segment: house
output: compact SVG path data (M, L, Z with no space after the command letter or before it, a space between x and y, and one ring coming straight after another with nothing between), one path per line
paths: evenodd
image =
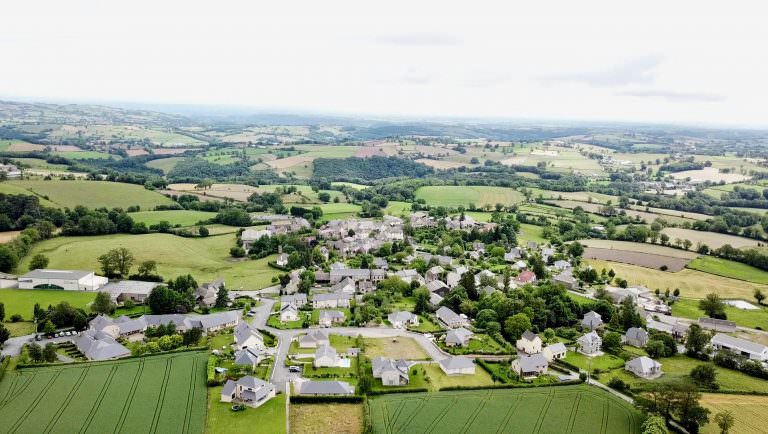
M559 342L554 344L546 346L542 351L542 353L549 362L553 360L558 360L562 359L567 356L567 351L566 347L563 343Z
M426 284L426 286L430 293L436 293L444 297L451 289L443 282L439 280L434 280Z
M330 308L349 307L353 295L345 292L333 292L335 293L317 294L313 295L312 299L313 307L316 308Z
M523 270L527 269L527 265L524 261L520 260L517 261L510 267L514 270Z
M452 347L456 346L460 346L464 347L468 345L471 338L474 334L470 331L462 327L448 330L445 337L445 342L446 346Z
M406 282L411 283L415 281L421 284L425 284L424 280L417 270L413 269L404 269L394 273L394 276L398 277L402 280Z
M322 345L330 345L329 340L327 332L320 330L316 329L310 331L298 339L299 348L316 348Z
M437 318L451 328L456 328L465 326L468 322L467 319L457 314L447 307L443 306L436 311Z
M405 360L401 359L397 361L382 357L378 357L372 360L372 374L374 378L380 378L383 386L403 386L409 384L409 376L408 372L409 366Z
M577 341L577 346L580 353L587 355L596 355L600 353L601 348L602 344L602 340L598 334L594 331L590 331L592 332L587 333L580 337Z
M535 282L536 280L536 274L529 270L523 270L516 278L515 276L514 282L518 284L522 285Z
M444 298L438 294L436 293L430 293L430 296L429 301L432 306L438 306L442 302Z
M338 366L339 362L339 358L337 352L335 348L329 345L324 345L318 346L315 352L315 356L313 366L317 368L322 367L334 367Z
M57 289L83 291L96 291L108 283L108 278L95 275L93 271L70 270L36 269L18 277L18 287L21 289Z
M354 395L355 391L353 386L346 382L338 381L304 381L302 382L296 383L297 394L302 395L316 396L325 395Z
M374 266L379 269L388 270L389 268L387 260L383 258L374 258L373 261Z
M108 333L104 331L98 331L94 329L90 329L83 332L78 336L72 338L72 341L81 353L90 360L97 361L115 359L130 356L132 352L118 342Z
M510 366L511 370L517 374L520 378L527 379L534 378L547 373L549 363L546 357L540 353L529 355L524 355L513 360Z
M529 241L526 243L526 247L530 250L538 249L538 243L534 241Z
M123 303L129 300L134 303L144 303L151 292L154 288L162 284L159 282L149 282L129 280L123 280L108 283L99 289L100 292L105 292L109 293L111 298L114 303Z
M562 271L569 269L572 267L570 262L565 260L558 260L554 262L553 267L554 269Z
M288 264L288 258L289 258L288 254L284 253L280 253L277 257L275 262L278 266L282 267L286 267Z
M440 266L435 266L426 271L425 276L425 281L428 283L441 278L442 274L446 271Z
M351 278L347 277L331 287L331 293L339 293L354 294L356 291L356 287L355 282ZM361 281L358 283L368 282L370 281Z
M654 360L646 356L641 356L628 361L625 364L625 370L634 374L639 377L647 379L654 379L659 377L662 375L661 364Z
M628 329L624 337L624 342L628 345L640 348L645 347L648 341L649 337L648 332L642 328L634 327Z
M751 360L764 361L768 361L768 347L745 339L734 337L720 333L717 333L711 340L710 344L715 351L727 350L746 357Z
M225 283L223 279L218 279L209 283L203 283L195 292L195 297L197 304L203 307L212 307L215 305L218 293L221 288L225 286Z
M521 338L516 341L516 347L518 351L528 354L533 354L541 352L543 343L541 339L538 335L533 333L529 330L527 330L522 334Z
M291 295L285 295L280 297L280 301L281 305L291 304L298 308L305 306L308 302L307 295L303 293L298 293Z
M554 276L553 280L557 283L562 284L567 289L573 290L579 288L578 281L572 274L571 270L569 269L555 276Z
M460 280L462 275L468 271L467 267L461 266L446 274L446 282L449 288L453 288L459 285Z
M242 242L242 247L246 252L250 251L250 250L254 243L263 237L267 237L271 235L271 232L267 230L260 230L246 229L241 233L240 238Z
M522 251L519 247L515 247L509 250L509 252L505 253L504 258L505 262L514 262L519 259L522 255Z
M238 325L241 315L241 311L228 311L206 315L187 315L177 314L155 315L144 315L133 319L123 316L113 320L103 315L99 315L89 322L89 328L96 331L102 331L114 338L123 337L143 333L148 327L156 327L173 323L178 334L194 328L200 329L205 333L216 331Z
M330 273L330 283L335 284L346 278L350 278L354 281L365 280L371 280L371 270L367 269L360 269L338 268L337 269L331 268Z
M321 310L319 314L318 324L322 327L331 327L335 324L342 323L346 320L346 316L343 312L334 310Z
M247 322L240 322L235 328L233 333L235 346L239 349L251 348L252 349L264 349L265 347L263 338L260 332L253 328Z
M589 330L594 330L601 326L603 323L601 315L593 311L590 311L584 314L583 318L581 322L582 328Z
M394 328L398 328L402 329L406 328L411 325L416 326L419 324L419 320L418 316L410 312L402 311L397 311L389 314L387 318Z
M489 270L485 269L475 274L475 282L476 286L480 286L481 285L483 280L487 280L492 279L496 282L496 274L492 272Z
M233 364L241 366L248 366L252 369L255 369L257 365L261 362L262 358L261 354L258 350L250 348L244 348L246 349L241 349L235 352L234 356L234 360Z
M299 312L297 308L292 304L283 304L280 309L279 316L282 323L297 321L299 320Z
M245 376L236 381L230 380L222 387L220 402L235 402L244 404L254 408L258 407L275 397L275 387L271 384L252 376Z
M441 368L446 375L473 375L475 372L475 366L471 359L460 356L455 357L448 357L439 361L439 364Z
M728 333L732 333L736 331L737 327L735 322L726 320L717 319L713 318L702 317L698 319L698 323L703 329L710 330L717 332Z

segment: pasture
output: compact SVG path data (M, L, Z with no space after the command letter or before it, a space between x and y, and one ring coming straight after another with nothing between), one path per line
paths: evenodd
M768 308L763 307L753 310L745 310L726 305L725 310L728 320L736 322L739 326L751 328L759 328L763 330L768 330ZM697 320L698 319L707 315L697 307L700 300L680 299L672 305L672 315L675 316ZM748 299L746 300L757 307L756 301Z
M417 189L416 194L417 199L424 199L428 204L436 206L457 207L461 206L468 207L471 203L478 207L493 207L498 203L508 206L521 202L524 198L521 193L510 188L490 186L425 186Z
M0 302L4 303L6 312L6 318L10 318L13 314L20 314L24 320L32 321L34 304L39 303L41 307L46 308L50 305L55 305L63 301L70 303L73 307L86 309L87 313L87 306L94 300L96 293L83 291L48 290L6 289L0 289Z
M49 268L64 269L99 270L97 257L113 248L125 247L135 255L135 266L145 260L157 260L158 273L166 279L190 273L199 283L208 282L220 277L224 279L229 289L259 289L272 285L271 278L278 275L278 271L268 266L268 262L274 260L275 256L271 256L257 260L237 260L229 256L229 249L235 245L235 234L230 234L200 238L184 238L169 234L153 233L155 234L133 235L116 234L104 236L82 237L59 237L37 243L27 257L21 262L19 269L26 270L30 260L36 253L42 253L50 258Z
M455 169L456 168L467 166L468 165L463 163L452 161L431 159L425 158L414 160L417 162L436 169L441 170Z
M768 272L749 265L720 258L709 256L701 256L688 263L687 268L721 276L761 284L768 284Z
M190 352L115 361L26 369L7 373L0 385L0 432L100 433L111 432L186 433L202 433L205 427L206 403L205 371L207 355L197 352Z
M668 235L672 243L676 239L684 240L689 239L695 247L698 243L705 244L712 249L719 248L728 243L733 247L738 248L757 246L759 242L753 239L726 234L711 232L700 231L688 229L668 227L661 230L661 233Z
M22 189L25 194L31 194L46 199L60 208L73 208L78 205L94 208L104 207L108 208L125 207L136 205L144 209L153 209L158 205L169 205L173 203L170 199L154 191L146 190L143 186L131 184L102 181L91 181L77 180L73 181L55 180L46 181L40 180L22 180L3 183L2 191L6 192L6 185Z
M595 248L604 249L611 249L621 251L638 252L677 258L694 259L699 255L697 253L649 243L639 243L624 241L593 239L587 239L579 241L582 245Z
M744 434L757 434L765 432L765 425L759 420L764 420L764 416L765 410L768 406L768 396L717 394L703 393L700 404L711 411L710 423L701 428L701 434L719 434L720 430L712 419L715 414L721 411L731 411L735 419L735 423L730 432Z
M470 433L509 433L530 432L575 433L639 433L642 416L629 404L603 391L583 385L572 386L443 392L433 393L390 394L377 396L369 399L367 409L373 433L411 432Z
M169 210L167 211L143 211L129 214L134 221L144 223L148 226L160 223L162 221L167 221L172 225L189 226L194 225L201 221L205 221L215 217L217 213L211 212L188 210Z
M663 214L650 212L642 210L628 209L616 209L616 212L625 214L629 217L650 223L659 218L672 222L680 222L691 221L690 219L676 215L671 215L668 213ZM597 214L601 214L601 210L604 206L597 203L588 203L571 200L550 200L545 202L566 209L574 209L578 207L582 208L584 211Z
M736 173L721 173L719 169L715 167L706 167L702 169L683 171L670 174L673 178L682 180L690 178L691 181L705 182L704 181L718 182L722 181L726 183L736 183L745 181L751 178L749 176Z

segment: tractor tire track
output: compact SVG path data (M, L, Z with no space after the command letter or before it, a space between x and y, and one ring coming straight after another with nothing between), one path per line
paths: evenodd
M42 432L46 433L50 432L56 425L70 403L78 393L80 388L86 377L90 367L85 367L87 368L81 370L81 373L75 384L70 391L63 401L61 405L57 411L54 416Z
M105 397L117 370L118 364L113 365L105 382L101 389L94 405L89 413L86 417L83 424L78 432L81 433L85 433L89 427L93 420L104 398Z
M123 426L128 415L130 407L140 383L140 379L144 369L145 363L144 359L141 359L130 390L125 402L119 418L116 424L114 434L122 432Z
M24 412L14 423L9 430L9 434L10 433L16 432L21 425L29 416L33 411L36 406L40 403L51 386L63 371L62 369L52 376L52 377L45 385L38 394L33 401L27 408Z

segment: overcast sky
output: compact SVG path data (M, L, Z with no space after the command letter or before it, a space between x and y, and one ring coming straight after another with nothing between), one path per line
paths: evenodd
M122 2L41 0L4 3L0 31L0 97L66 101L169 103L250 106L267 110L369 115L442 116L582 120L654 121L714 125L768 126L768 60L766 7L757 2L709 2L685 0L628 2L622 1L458 2L419 0L375 2L363 1L214 1L164 0Z

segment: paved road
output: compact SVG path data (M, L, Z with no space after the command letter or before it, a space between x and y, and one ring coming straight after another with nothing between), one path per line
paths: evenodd
M3 356L18 356L20 352L23 345L34 340L34 334L10 338L3 344L3 348L0 352Z

